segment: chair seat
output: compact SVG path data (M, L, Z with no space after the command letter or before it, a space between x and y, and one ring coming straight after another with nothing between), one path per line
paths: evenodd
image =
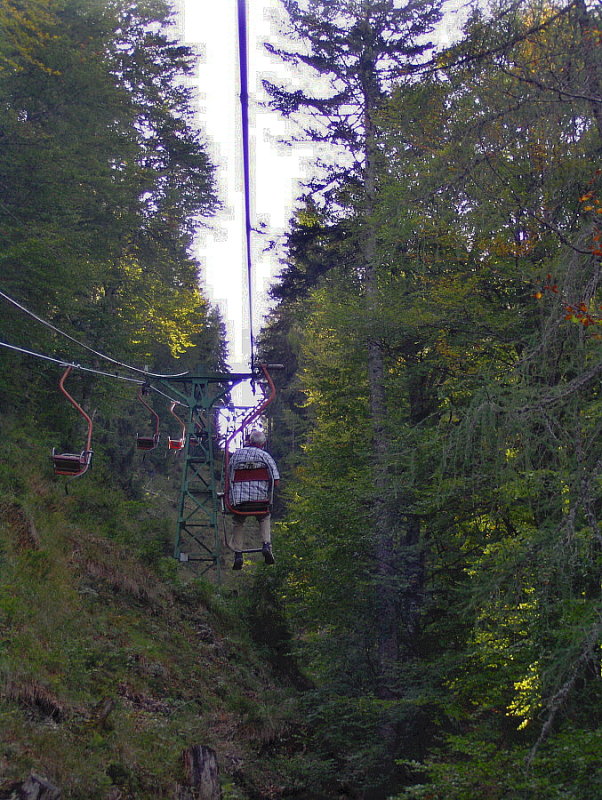
M263 513L267 514L270 510L270 503L267 501L247 501L233 506L234 513L238 512L243 513L251 513L249 512Z
M79 454L71 454L67 453L61 454L57 454L53 453L52 458L55 474L64 475L75 475L80 474L86 470L90 464L92 455L92 451L84 451Z
M151 450L156 448L158 443L158 436L137 436L136 443L137 448L143 450Z

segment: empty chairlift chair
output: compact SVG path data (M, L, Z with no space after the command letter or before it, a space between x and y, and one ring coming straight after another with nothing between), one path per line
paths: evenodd
M67 391L64 385L67 378L71 372L73 367L69 365L66 369L59 382L59 387L62 393L83 417L86 421L87 425L87 436L84 450L79 453L57 453L54 447L52 451L52 460L55 474L76 478L84 474L90 466L93 452L91 448L92 433L93 425L90 417Z
M155 449L159 442L159 416L145 400L144 397L148 390L147 386L141 386L138 392L138 399L151 415L154 421L154 432L150 435L142 435L137 434L136 445L137 449L148 451Z
M184 447L186 439L186 424L175 412L175 406L179 404L175 401L171 403L170 412L175 418L181 426L181 435L179 439L168 438L168 449L173 450L182 450Z

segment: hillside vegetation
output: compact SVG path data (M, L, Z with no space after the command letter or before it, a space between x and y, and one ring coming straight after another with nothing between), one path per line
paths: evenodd
M220 592L206 580L178 577L175 560L163 555L172 539L174 488L164 478L152 481L153 494L124 494L102 467L65 493L63 481L52 476L47 449L20 426L10 430L4 422L2 433L6 444L0 508L0 637L0 793L35 772L60 789L62 798L173 798L176 784L186 785L181 755L186 748L199 744L213 748L218 756L225 798L280 796L287 782L272 755L295 748L294 734L300 725L290 669L286 657L278 667L278 644L270 648L270 632L277 621L268 586L254 588L255 576Z
M271 288L275 305L262 337L266 359L286 363L274 423L276 456L290 468L285 515L280 535L288 566L282 590L302 662L316 680L313 749L336 754L330 780L350 783L363 797L441 800L599 800L602 796L600 751L602 608L602 461L600 377L602 373L602 23L600 3L584 0L475 3L454 46L436 49L444 4L428 2L284 0L287 39L272 38L269 49L291 67L289 81L267 84L272 106L301 126L323 154L291 225L280 280Z

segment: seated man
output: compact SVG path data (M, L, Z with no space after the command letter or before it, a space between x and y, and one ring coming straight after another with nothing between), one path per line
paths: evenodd
M266 564L275 564L271 546L271 518L270 511L273 489L279 482L279 473L273 458L265 451L266 437L263 431L255 429L250 432L247 445L234 452L229 460L229 503L233 509L232 548L235 552L233 570L241 570L243 565L243 528L246 517L251 512L257 510L255 517L258 521L262 543L262 552ZM236 513L237 509L247 513Z

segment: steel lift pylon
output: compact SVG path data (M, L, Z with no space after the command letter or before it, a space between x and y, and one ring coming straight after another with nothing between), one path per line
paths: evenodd
M218 442L217 416L223 400L233 388L244 381L260 381L263 373L270 385L271 394L268 400L264 397L257 408L263 410L274 397L273 384L264 364L258 371L247 373L204 373L200 368L198 374L173 377L160 381L187 409L185 440L180 452L183 462L174 553L176 560L183 563L197 562L201 575L215 568L217 583L221 582L222 540L219 523L222 508L220 487L222 474L222 455ZM247 415L247 421L255 419L257 415ZM278 369L282 365L269 365Z
M216 569L218 582L220 581L221 539L219 532L220 501L218 488L221 477L221 465L216 457L218 448L216 416L221 402L235 386L244 381L253 379L255 375L251 373L209 373L199 369L198 374L173 377L161 382L187 409L185 442L180 454L183 461L174 556L180 562L198 562L200 575L211 569Z

